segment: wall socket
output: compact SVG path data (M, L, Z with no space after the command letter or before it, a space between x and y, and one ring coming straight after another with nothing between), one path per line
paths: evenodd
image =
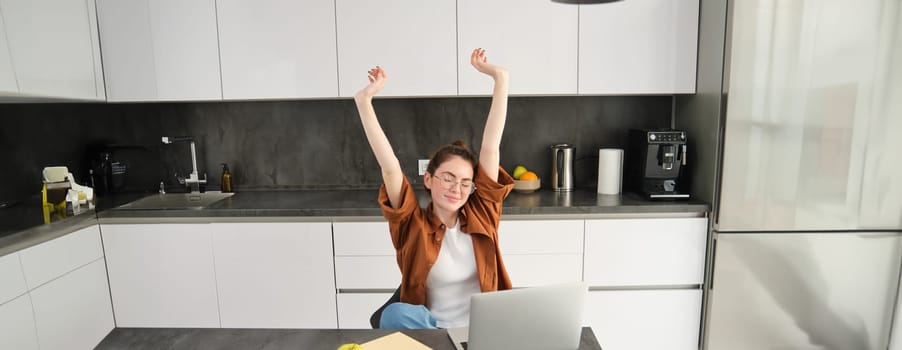
M419 159L418 162L418 175L424 175L428 167L429 163L429 159Z

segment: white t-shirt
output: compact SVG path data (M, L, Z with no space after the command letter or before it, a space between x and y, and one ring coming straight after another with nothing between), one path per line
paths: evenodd
M470 296L481 292L477 272L471 235L459 232L459 223L446 230L437 260L430 270L427 280L427 307L435 317L439 328L446 328L463 327L468 325L470 306Z

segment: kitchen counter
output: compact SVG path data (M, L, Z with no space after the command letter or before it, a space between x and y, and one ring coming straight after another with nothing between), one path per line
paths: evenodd
M345 343L363 343L396 332L396 330L372 329L346 329L342 330L320 329L195 329L138 328L116 328L94 349L167 349L171 350L184 349L334 349ZM402 333L436 350L455 349L445 330L403 330ZM601 349L599 344L591 328L583 327L579 349Z
M381 211L377 204L378 189L363 190L307 190L285 191L242 191L202 209L123 209L122 205L153 194L125 194L112 197L99 198L96 210L87 210L77 215L66 217L57 217L49 224L44 224L40 206L40 200L30 199L16 205L0 209L0 257L53 239L97 223L98 218L103 222L132 222L144 220L158 221L199 220L213 221L222 220L247 220L251 218L322 221L352 220L359 218L381 218ZM542 190L531 193L512 192L503 205L503 217L507 219L524 219L648 217L704 217L710 208L706 203L698 201L648 201L633 193L621 195L600 195L590 188L571 192L558 193L548 190ZM425 190L418 190L417 195L421 205L429 202L429 196Z
M105 210L98 213L98 218L158 218L213 217L319 217L327 220L334 217L382 217L377 201L378 190L310 190L306 191L263 191L241 192L202 209L190 209L142 210L120 209ZM708 210L708 204L698 201L648 201L631 192L624 195L598 195L594 189L560 193L545 190L528 193L512 192L503 204L503 214L505 218L520 217L571 217L577 214L580 218L619 216L653 216L657 217L669 215L692 216L703 216ZM428 192L424 190L416 192L421 205L429 202Z

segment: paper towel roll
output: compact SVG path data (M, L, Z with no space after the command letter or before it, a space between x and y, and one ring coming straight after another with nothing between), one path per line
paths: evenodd
M598 181L597 192L600 194L621 194L623 158L624 153L623 149L604 148L599 150L599 160Z

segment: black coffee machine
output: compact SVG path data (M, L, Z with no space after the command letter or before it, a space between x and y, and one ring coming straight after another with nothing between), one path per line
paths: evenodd
M686 164L687 137L685 132L670 129L654 130L638 130L634 129L629 131L628 147L625 154L627 169L624 183L633 190L650 199L684 199L689 198L689 194L683 189L685 185L681 177L683 168Z

